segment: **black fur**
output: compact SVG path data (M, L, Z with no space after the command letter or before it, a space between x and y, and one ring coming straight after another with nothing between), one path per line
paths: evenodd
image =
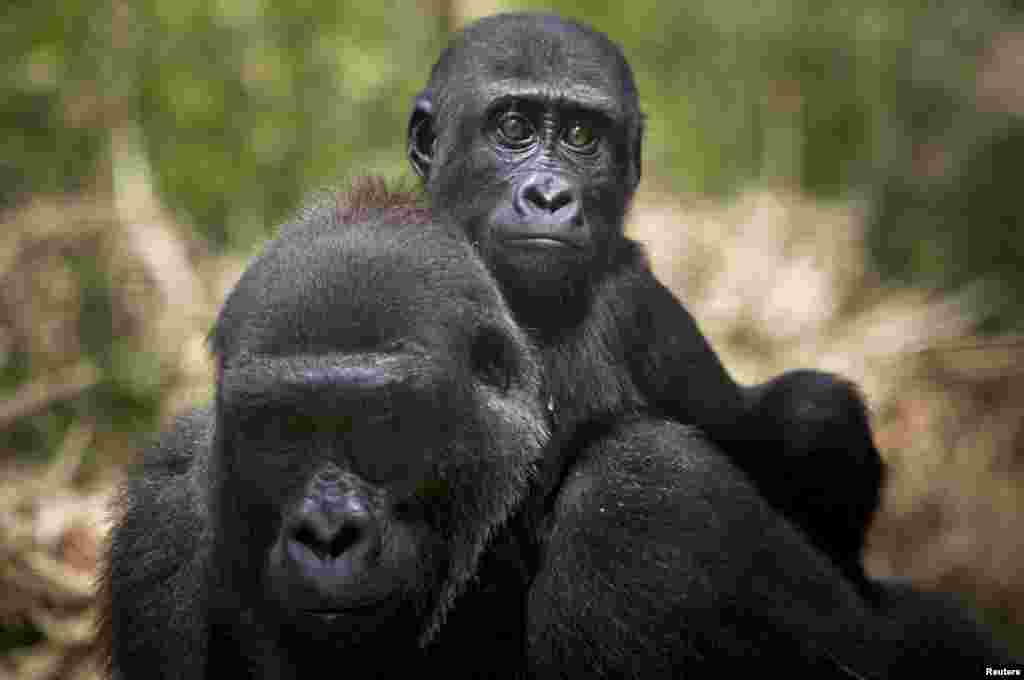
M540 345L562 438L569 437L578 424L631 412L640 406L701 429L755 480L765 498L803 528L814 543L834 558L850 577L867 587L859 556L883 481L883 463L873 444L863 402L854 385L835 375L808 371L786 373L763 385L744 387L732 380L687 310L654 278L641 247L624 236L623 222L640 178L644 121L632 72L620 49L604 35L584 25L547 14L507 14L482 19L459 33L434 66L426 89L416 97L408 128L409 159L424 181L433 211L470 238L496 277L516 317ZM592 141L586 145L572 144L581 128Z
M619 420L591 441L565 480L555 505L541 567L531 588L527 620L531 671L534 678L612 678L761 677L781 672L788 677L866 679L984 675L985 668L1021 668L949 599L890 584L882 587L881 603L868 599L788 522L768 506L746 477L694 430L673 422L646 417Z

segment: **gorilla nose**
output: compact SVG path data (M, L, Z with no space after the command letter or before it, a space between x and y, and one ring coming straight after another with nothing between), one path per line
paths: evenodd
M572 213L578 212L578 203L573 186L566 179L554 174L539 173L530 176L521 184L516 197L516 204L521 214L526 215L541 213L544 217L549 219L561 211L566 214L557 216L566 220L574 219Z
M359 542L362 532L359 527L350 525L341 526L333 531L323 531L316 525L311 523L302 525L296 529L292 536L292 540L304 546L321 559L324 560L337 558Z
M362 501L355 497L347 495L330 499L307 499L300 513L288 531L289 552L299 563L308 563L312 556L325 564L343 557L354 557L368 553L377 542L377 533L374 519Z

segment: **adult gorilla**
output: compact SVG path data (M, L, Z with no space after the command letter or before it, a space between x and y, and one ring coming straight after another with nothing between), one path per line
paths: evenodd
M412 165L424 180L434 212L469 235L497 279L515 316L540 346L562 438L571 436L578 424L626 412L644 403L681 423L699 426L755 480L766 498L807 531L813 542L835 558L851 579L864 582L860 561L864 532L879 501L884 467L872 440L864 405L854 386L836 376L814 371L794 371L759 386L741 387L729 375L685 308L654 278L640 246L624 237L623 220L641 176L643 121L633 74L620 49L604 35L578 23L545 14L506 14L483 19L467 27L439 57L425 90L416 98L408 129L408 152Z
M505 524L522 504L547 435L537 367L495 284L468 245L417 222L416 210L402 210L342 226L335 205L325 203L304 215L252 263L226 301L211 337L217 368L216 405L183 418L146 456L141 472L125 489L105 571L103 632L116 678L298 678L328 673L414 677L441 668L449 678L481 673L473 660L515 675L522 662L526 571L521 555L529 555Z

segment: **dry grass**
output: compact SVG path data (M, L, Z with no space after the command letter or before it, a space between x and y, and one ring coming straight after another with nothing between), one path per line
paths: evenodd
M145 194L131 206L84 200L41 198L0 218L0 358L12 352L27 352L30 378L0 404L0 429L79 397L105 378L84 355L83 322L92 310L72 262L75 258L92 260L109 281L111 332L120 352L156 357L146 365L154 374L137 378L161 395L161 409L165 420L186 406L209 398L211 373L205 350L205 335L224 292L242 270L244 259L203 257L201 245L183 238L184 229L172 223ZM0 626L40 630L43 640L0 656L0 679L99 678L93 659L95 574L107 528L107 507L116 480L138 452L134 435L81 419L68 430L49 464L30 464L0 448Z

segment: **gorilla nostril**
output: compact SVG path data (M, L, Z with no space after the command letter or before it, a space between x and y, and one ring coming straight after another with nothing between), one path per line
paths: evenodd
M322 532L308 524L303 524L294 531L292 539L306 547L318 557L323 560L338 558L362 539L364 533L359 527L349 524L345 524L333 532Z
M561 191L549 198L549 209L553 214L573 201L573 198L570 191Z
M322 542L313 529L307 526L301 526L292 534L292 540L306 547L316 555L322 558L326 556L326 544Z
M544 195L537 186L528 186L524 192L524 197L528 203L539 208L546 209L547 205L547 201Z
M549 182L545 187L540 183L530 183L523 189L523 199L529 204L550 213L554 213L573 202L574 198L571 190L562 183L555 183Z
M329 545L328 552L329 557L336 558L358 543L362 537L363 532L358 527L347 525L342 527L337 534L331 541Z

